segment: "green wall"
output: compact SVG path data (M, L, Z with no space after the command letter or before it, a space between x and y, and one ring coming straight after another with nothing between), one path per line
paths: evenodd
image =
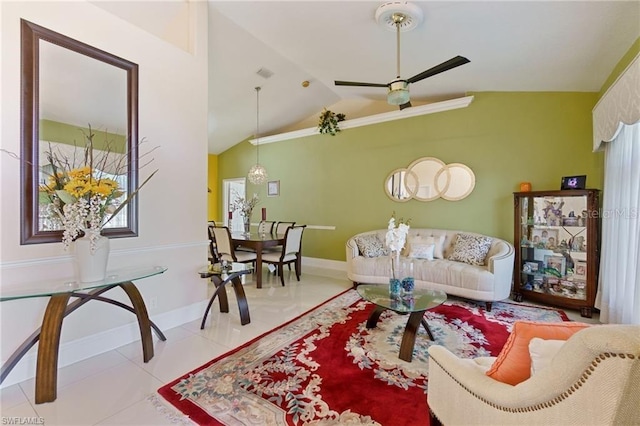
M84 147L86 143L86 139L85 135L89 135L89 128L77 126L55 121L44 119L40 120L39 133L40 140L55 142ZM95 149L108 151L116 153L126 153L126 136L99 129L91 128L94 135L93 141L93 145Z
M466 108L344 130L336 136L320 135L260 145L260 161L268 170L270 180L280 180L280 197L266 197L265 185L258 187L248 184L247 193L257 192L261 198L260 207L267 207L269 220L291 220L310 225L335 226L335 230L308 229L304 235L303 256L340 260L345 259L345 241L354 234L364 231L385 228L389 217L395 211L398 217L411 218L411 226L454 229L473 231L513 240L513 192L518 190L520 181L531 181L534 190L559 189L561 176L586 173L588 187L602 188L603 158L601 153L592 153L592 128L591 111L597 100L597 93L527 93L483 92L474 94L474 101ZM383 184L391 170L408 166L413 160L426 156L437 157L446 163L459 162L471 167L476 177L476 187L465 200L395 203L386 196ZM244 177L255 159L255 147L244 141L219 155L219 186L223 179ZM252 221L259 221L260 209L255 209Z

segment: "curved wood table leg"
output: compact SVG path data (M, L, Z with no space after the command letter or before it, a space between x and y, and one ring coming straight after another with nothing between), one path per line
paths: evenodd
M436 341L435 340L429 326L427 322L424 318L422 318L421 323L425 329L428 334L429 337L432 341Z
M409 315L409 319L406 325L404 334L401 342L399 358L410 363L412 360L413 352L417 330L421 323L425 311L416 311L418 312L413 312Z
M241 325L245 325L250 323L250 318L248 304L240 276L238 275L233 277L232 281L232 285L235 293L238 305L240 315L241 319Z
M367 329L371 329L376 327L378 321L380 316L386 309L380 306L376 305L374 309L370 315L367 321L366 326Z
M227 294L225 290L218 291L219 287L224 287L225 284L219 276L213 275L211 278L212 282L216 288L216 293L218 296L220 312L227 313L229 312L229 306Z
M146 364L154 355L154 349L150 321L143 298L138 290L132 282L120 283L119 285L126 293L131 301L135 313L137 317L141 336L143 351L143 359Z
M59 346L62 323L70 296L70 292L52 295L45 312L41 329L39 345L37 353L36 381L35 392L35 400L36 404L54 401L57 395L57 373Z
M204 313L200 329L204 329L207 317L211 309L212 305L218 295L225 294L225 300L226 298L226 291L224 286L226 282L221 285L217 286L213 294L208 303ZM228 312L228 301L226 307L226 311L223 311L222 306L222 302L220 308L221 312ZM221 296L217 298L220 300Z

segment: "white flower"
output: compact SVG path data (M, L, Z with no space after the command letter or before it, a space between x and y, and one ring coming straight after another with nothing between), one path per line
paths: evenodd
M252 198L248 201L241 197L237 197L232 203L230 207L234 211L239 211L245 217L250 217L253 209L259 202L259 197L254 193Z
M391 217L388 223L388 230L386 234L385 242L388 248L393 252L399 252L403 249L405 244L406 238L408 234L410 226L408 224L408 220L406 224L401 220L396 228L395 221L395 215Z

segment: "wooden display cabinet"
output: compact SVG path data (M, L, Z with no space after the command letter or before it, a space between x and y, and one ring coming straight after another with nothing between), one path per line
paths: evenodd
M597 287L599 256L599 189L586 189L584 190L570 190L519 192L514 192L514 247L516 247L514 274L514 297L517 302L526 299L547 304L580 310L582 317L591 317L594 305Z

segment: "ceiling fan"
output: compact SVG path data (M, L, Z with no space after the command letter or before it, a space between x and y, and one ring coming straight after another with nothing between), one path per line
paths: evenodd
M377 22L389 27L395 28L397 36L397 74L396 79L388 83L371 83L347 81L335 81L336 86L381 87L388 87L387 101L390 105L398 105L401 110L411 106L409 90L408 88L409 84L414 83L452 69L470 62L467 58L461 56L457 56L411 77L407 79L401 78L400 67L400 35L401 29L407 31L416 27L422 20L422 10L418 7L411 3L407 2L394 1L381 5L376 11L376 18Z

